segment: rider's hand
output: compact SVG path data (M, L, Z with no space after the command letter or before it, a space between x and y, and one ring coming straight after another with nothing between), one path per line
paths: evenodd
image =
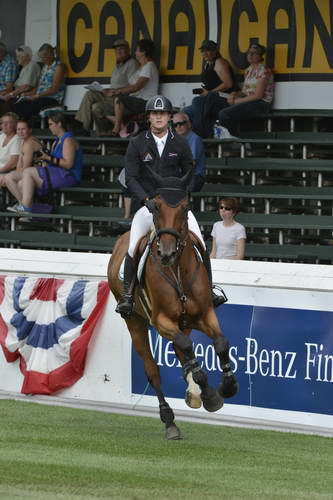
M150 213L153 213L155 208L155 201L152 199L145 199L144 202L144 207L145 205L147 209L148 209Z

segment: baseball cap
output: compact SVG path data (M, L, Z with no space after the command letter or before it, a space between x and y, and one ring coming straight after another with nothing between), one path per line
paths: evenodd
M21 53L23 53L27 55L28 55L31 59L33 54L31 48L29 46L21 45L15 50Z
M129 43L124 39L117 39L114 43L112 47L112 48L123 47L128 47L129 49Z
M199 50L201 50L216 51L218 48L217 43L211 40L204 40L199 48Z

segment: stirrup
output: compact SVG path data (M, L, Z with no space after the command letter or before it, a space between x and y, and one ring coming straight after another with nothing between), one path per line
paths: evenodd
M223 290L220 286L216 285L213 285L212 288L212 294L213 304L214 308L218 307L218 306L223 304L228 301L228 299L225 294ZM218 294L215 293L215 291L218 291Z
M133 297L130 295L125 295L123 301L119 302L116 307L115 311L120 314L123 319L129 319L133 313L134 305Z

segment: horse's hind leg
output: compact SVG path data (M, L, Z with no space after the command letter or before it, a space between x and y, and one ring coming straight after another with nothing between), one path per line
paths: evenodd
M223 399L219 393L208 385L208 378L206 373L200 366L197 361L194 354L191 339L183 333L177 333L173 338L173 342L176 349L181 351L183 355L183 360L181 355L180 358L183 365L183 371L185 380L187 380L188 374L191 373L194 381L201 389L201 399L205 409L210 412L214 412L223 407Z
M159 369L151 353L148 337L148 324L143 319L136 315L126 321L132 338L133 344L137 352L143 360L145 372L148 380L154 389L159 401L159 409L161 421L165 424L167 439L181 439L181 434L179 429L174 422L174 414L166 400L162 391L160 374Z

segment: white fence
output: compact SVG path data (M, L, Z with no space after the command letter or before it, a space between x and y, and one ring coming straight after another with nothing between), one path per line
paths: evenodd
M222 284L229 298L229 303L220 308L219 313L226 334L230 339L232 359L243 390L237 404L228 401L217 415L239 418L252 419L321 428L333 430L333 408L332 404L333 368L333 268L329 266L259 262L213 260L214 282ZM156 408L158 399L145 392L146 384L144 374L138 371L136 356L132 356L130 337L124 321L114 312L115 302L111 293L104 312L96 329L89 348L84 376L73 386L58 393L59 397L117 404L137 404ZM1 275L36 276L105 279L109 256L104 254L78 253L7 249L0 249ZM17 362L7 363L0 349L0 390L17 392L21 391L22 377ZM172 361L170 350L160 343L156 356L162 372L168 384L172 384L173 377L179 380L179 370ZM173 388L166 390L168 400L176 410L189 410L183 399ZM194 336L194 344L203 344L197 350L206 369L213 375L212 363L205 359L205 347L200 336ZM193 410L204 418L206 411ZM136 386L132 393L132 375ZM215 376L220 377L217 368Z

